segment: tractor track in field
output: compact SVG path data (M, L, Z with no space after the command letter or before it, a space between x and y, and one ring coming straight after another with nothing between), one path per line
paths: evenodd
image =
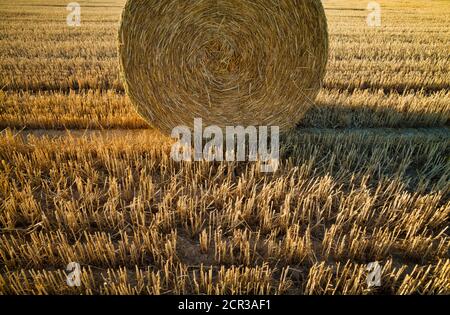
M332 135L351 136L357 134L361 135L387 137L401 137L414 138L418 137L447 138L450 140L450 127L435 127L431 128L361 128L343 129L321 128L300 128L295 131L306 135ZM38 129L14 130L8 129L15 135L25 138L32 136L40 138L45 137L53 138L72 137L83 137L87 138L94 137L102 137L106 138L119 136L145 134L153 134L158 132L151 129L106 129L102 130L98 129L85 129L87 130L75 129L60 130L52 129ZM7 128L0 132L5 133Z

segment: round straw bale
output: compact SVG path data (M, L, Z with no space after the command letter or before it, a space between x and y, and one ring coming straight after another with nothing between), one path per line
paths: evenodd
M296 125L314 101L324 76L328 55L328 35L325 15L321 0L128 0L123 11L119 35L119 49L121 73L127 93L139 114L153 126L169 134L174 127L182 125L192 127L195 118L203 118L203 125L230 126L279 126L281 131L286 131Z

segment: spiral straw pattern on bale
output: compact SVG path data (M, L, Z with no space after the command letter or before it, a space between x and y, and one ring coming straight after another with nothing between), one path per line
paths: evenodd
M313 103L324 77L328 54L328 37L326 19L323 7L320 0L128 0L123 11L119 37L119 48L121 71L127 93L138 112L153 126L169 134L174 127L183 125L192 127L194 118L203 118L203 125L232 126L279 126L282 132L294 127Z

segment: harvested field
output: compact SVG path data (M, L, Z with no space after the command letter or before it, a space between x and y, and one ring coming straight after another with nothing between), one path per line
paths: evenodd
M277 173L261 174L258 162L175 162L169 157L173 140L153 130L135 113L119 79L117 44L117 30L124 1L79 1L82 8L82 26L74 29L66 25L66 3L58 0L39 1L21 0L13 2L0 1L0 185L0 294L450 294L450 240L448 228L450 209L450 62L449 58L450 26L449 1L401 0L381 1L383 22L381 28L369 28L366 23L367 3L361 0L324 0L330 33L330 57L324 85L316 101L296 130L281 139L281 163ZM366 285L367 264L375 261L382 265L381 286L370 288ZM69 287L66 283L66 265L71 261L81 264L81 287Z

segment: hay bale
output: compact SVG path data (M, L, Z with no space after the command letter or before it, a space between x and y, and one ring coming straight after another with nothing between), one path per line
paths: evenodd
M192 127L194 118L203 118L203 125L232 126L279 126L282 132L294 127L311 105L317 94L324 76L328 54L328 37L325 13L319 0L150 0L128 0L123 11L119 35L119 48L121 71L127 93L138 112L153 126L168 134L176 126L184 125Z

